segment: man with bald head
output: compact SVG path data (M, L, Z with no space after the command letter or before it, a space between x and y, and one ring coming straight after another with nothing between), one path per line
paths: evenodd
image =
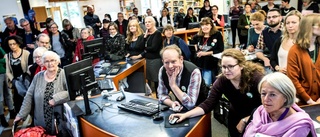
M187 110L191 110L202 102L207 98L208 93L208 89L205 84L204 80L202 79L200 70L197 66L192 63L188 61L183 60L182 53L180 49L177 45L171 45L163 48L160 52L162 59L163 65L159 71L159 80L158 93L159 101L173 108L177 107L181 109L172 109L178 112L183 108ZM169 96L170 90L172 92L176 99L174 102Z

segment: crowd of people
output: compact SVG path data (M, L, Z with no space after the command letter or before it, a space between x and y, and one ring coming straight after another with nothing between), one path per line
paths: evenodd
M61 106L69 100L63 66L83 60L84 42L102 37L105 55L95 58L95 60L106 59L113 61L128 59L135 60L145 58L146 62L146 80L154 85L157 97L160 102L174 108L178 106L174 111L187 113L178 113L170 115L170 119L178 116L180 122L187 118L198 116L212 111L222 97L228 98L232 107L229 112L227 125L230 136L249 136L256 135L285 136L289 135L300 136L314 136L315 132L311 119L298 105L315 104L320 104L320 58L318 61L320 37L320 20L319 7L309 0L304 0L304 10L311 10L315 13L297 11L289 5L290 0L282 0L281 6L273 4L273 0L269 0L266 6L260 7L258 1L252 1L240 7L239 0L234 0L234 5L230 9L233 48L225 50L223 36L216 26L225 27L224 16L218 14L219 7L215 5L211 6L209 0L204 0L203 7L200 11L198 17L194 15L192 7L188 8L187 13L182 9L174 16L169 14L169 8L163 7L159 21L153 16L149 8L146 12L148 16L144 17L138 15L138 9L134 8L133 13L128 20L124 18L124 13L118 12L116 20L112 21L110 15L106 13L101 23L98 15L94 14L93 6L87 6L87 13L83 18L86 28L75 28L67 18L62 21L62 32L58 29L60 24L55 23L53 19L47 17L45 30L41 32L35 28L28 20L23 18L19 21L21 28L16 25L12 17L5 18L6 30L1 34L0 61L0 119L3 127L8 126L3 110L4 100L10 112L10 118L17 122L31 114L34 120L32 124L44 127L49 134L57 134L53 119L56 114L62 115ZM191 39L190 46L180 38L174 35L175 28L189 28L188 23L199 22L201 30ZM248 61L240 50L235 48L236 30L243 49L256 54L258 62ZM211 56L217 53L222 53L221 59ZM194 47L195 53L190 52L189 47ZM156 29L163 26L162 30ZM278 128L281 124L282 128Z

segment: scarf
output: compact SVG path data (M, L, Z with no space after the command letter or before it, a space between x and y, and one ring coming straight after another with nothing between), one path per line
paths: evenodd
M292 108L297 112L293 114L282 120L273 122L269 115L265 110L263 106L264 105L259 106L255 112L254 112L252 121L250 122L246 128L244 135L246 137L252 137L259 133L266 135L280 137L288 137L293 135L298 136L302 136L303 132L296 132L299 131L307 131L305 130L297 130L302 128L306 129L310 129L313 136L316 136L316 134L314 126L310 117L307 113L298 106L294 104L293 103Z

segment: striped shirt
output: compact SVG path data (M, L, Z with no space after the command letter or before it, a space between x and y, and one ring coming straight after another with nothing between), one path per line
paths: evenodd
M184 89L180 87L181 76L183 68L182 66L182 68L178 75L176 79L176 83L180 90L181 91L185 93L180 101L184 107L185 107L189 110L190 110L195 107L195 105L197 101L200 90L200 87L202 79L200 70L198 68L193 70L193 72L191 73L189 85L188 85L187 89ZM159 75L158 76L159 80L158 93L159 100L162 104L166 99L170 99L169 95L169 92L165 85L163 80L162 79L162 74L164 67L161 67L159 71Z

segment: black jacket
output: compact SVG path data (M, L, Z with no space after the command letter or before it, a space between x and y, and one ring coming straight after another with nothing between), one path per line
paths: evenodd
M65 52L65 57L68 61L70 64L72 61L72 56L73 58L72 54L74 51L75 47L73 47L73 45L71 41L69 39L68 35L66 33L62 32L59 31L59 40L60 42L63 46L63 48ZM53 51L54 51L53 48L52 35L51 31L49 34L50 40L51 45L52 45L50 50Z
M8 43L6 43L6 38L10 36L10 31L6 26L6 28L3 33L2 36L2 43L1 45L3 49L6 53L9 53L11 50L9 46L8 47ZM21 37L23 40L24 36L23 38L24 34L24 30L15 26L17 33L16 31L16 35ZM22 46L24 45L19 45Z
M135 44L132 44L132 42L130 43L126 43L125 47L127 52L128 53L130 54L129 58L131 56L135 56L141 54L142 57L144 53L145 43L144 38L144 34L140 34L142 35L138 36L137 41L136 39Z
M98 18L100 17L94 14L88 14L83 17L84 18L84 22L86 26L90 26L94 29L94 33L95 33L94 35L96 38L99 33L99 31L100 27L95 24L97 23L101 23L100 19Z
M125 34L121 34L126 38L127 33L126 35L126 33L128 24L128 20L124 19L122 22L123 28L123 33ZM118 26L118 33L120 33L119 28L120 30L120 23L117 19L116 21L114 21Z

